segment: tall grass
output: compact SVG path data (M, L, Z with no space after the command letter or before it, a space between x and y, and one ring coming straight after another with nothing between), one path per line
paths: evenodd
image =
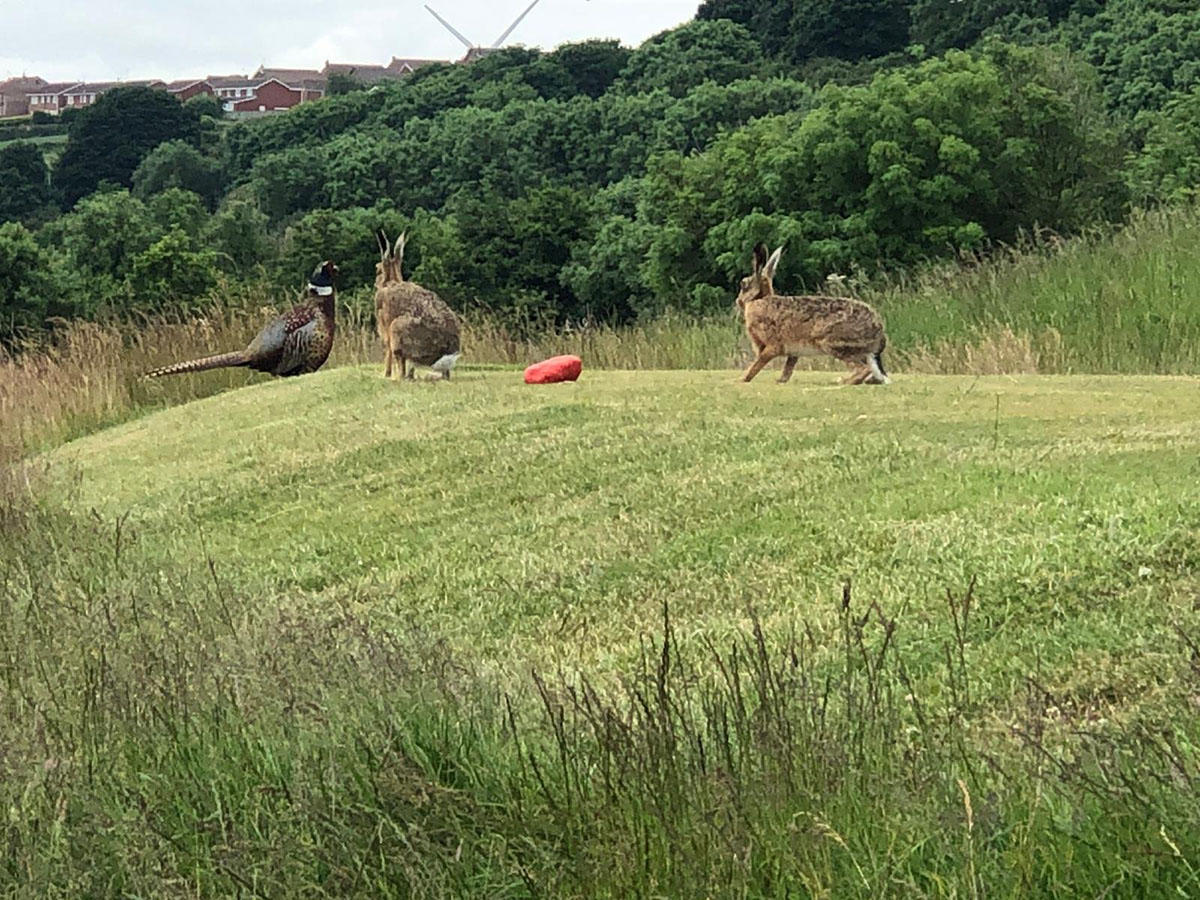
M148 317L135 322L100 323L73 321L62 325L51 345L29 346L19 353L0 356L0 433L11 452L48 446L128 418L147 409L185 402L258 380L264 376L238 369L219 370L196 377L145 380L143 373L166 363L243 347L262 324L280 311L280 307L250 299L233 306L213 305L205 314L186 319ZM706 368L732 366L741 362L740 333L735 320L703 321L672 317L628 328L591 324L525 336L487 319L466 319L463 336L465 357L473 364L527 365L534 360L558 353L577 353L595 368ZM337 335L329 366L381 363L382 354L364 295L349 297L339 312Z
M125 559L123 525L45 520L21 531L0 553L0 648L6 661L0 751L0 798L6 808L0 886L14 896L152 896L575 897L1190 896L1200 887L1200 762L1196 713L1186 709L1200 687L1196 635L1181 627L1170 673L1177 714L1106 728L1029 676L1015 718L993 721L974 699L971 646L990 625L974 613L971 585L947 596L943 668L929 679L912 675L908 645L929 639L930 622L891 617L844 586L835 625L768 632L753 616L743 634L682 648L667 609L623 681L601 685L579 672L533 673L527 692L502 692L418 631L400 635L374 627L368 610L327 605L247 607L228 591L215 564L207 585L194 574L143 571Z
M1200 206L1138 212L1122 230L1068 240L1037 233L1019 245L982 259L966 258L954 266L942 265L865 288L862 295L885 311L890 337L904 363L916 371L981 374L1018 371L1052 373L1195 373L1200 363Z
M881 308L888 323L890 363L895 370L939 374L1094 373L1193 373L1200 365L1200 207L1139 213L1124 230L1063 241L1045 234L985 258L969 258L904 275L851 285L857 295ZM157 317L114 323L69 322L59 329L53 342L0 358L0 447L27 449L53 444L157 406L180 403L261 378L237 369L147 383L140 374L161 364L243 346L263 322L279 311L279 300L262 291L241 290L230 305L228 292L202 315L186 320ZM465 358L468 363L522 365L557 353L576 353L591 368L655 369L740 367L750 355L731 302L730 312L701 320L675 315L626 327L584 323L536 334L518 333L494 321L468 317L464 335ZM357 365L380 359L367 292L345 297L331 365ZM804 360L807 367L830 367L830 360Z

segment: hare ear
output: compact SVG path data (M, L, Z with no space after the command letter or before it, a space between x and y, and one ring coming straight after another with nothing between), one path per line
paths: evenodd
M403 231L396 241L392 253L393 257L397 262L398 267L402 266L407 237L407 233Z
M766 262L763 272L764 276L769 279L773 278L784 248L780 245Z
M380 250L382 260L386 260L388 255L388 241L384 230L381 228L376 231L375 235L377 240L377 245Z
M753 269L753 273L756 277L761 273L767 263L767 247L761 242L755 246L752 264Z

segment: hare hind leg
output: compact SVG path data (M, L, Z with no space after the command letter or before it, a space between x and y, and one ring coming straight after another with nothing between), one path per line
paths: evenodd
M890 383L890 379L886 371L883 366L882 355L882 350L867 355L867 364L869 371L869 376L866 383L877 385L886 385Z
M777 382L780 384L786 384L791 378L798 360L798 356L794 355L790 355L786 359L781 375Z
M889 383L889 379L880 362L878 355L874 353L867 353L859 357L845 360L852 370L851 376L847 376L845 383L855 385L885 385Z
M836 354L837 358L849 367L850 371L840 382L845 385L861 385L872 377L872 370L865 355L859 354Z
M781 353L775 348L764 345L759 348L758 356L754 361L746 370L742 378L743 382L749 382L771 361Z
M394 359L398 378L403 379L410 377L408 373L408 364L404 349L399 345L394 343L391 355Z
M871 375L870 369L864 364L861 365L851 364L851 372L843 379L843 383L849 385L861 385L867 382Z

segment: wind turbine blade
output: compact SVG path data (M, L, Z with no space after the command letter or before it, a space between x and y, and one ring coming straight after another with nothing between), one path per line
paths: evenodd
M541 0L534 0L529 5L497 40L492 46L492 49L500 48L501 45Z
M443 26L469 49L473 49L474 45L426 3L425 7Z

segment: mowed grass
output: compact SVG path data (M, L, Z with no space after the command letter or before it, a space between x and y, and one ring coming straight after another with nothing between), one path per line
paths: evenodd
M840 388L831 372L805 372L779 387L771 370L747 386L731 371L586 371L578 384L528 388L514 369L464 369L449 383L388 384L373 367L345 367L294 380L268 381L162 411L64 445L37 460L40 506L4 517L2 659L6 660L5 797L11 811L4 876L41 892L408 896L1160 896L1200 892L1200 655L1200 379L1184 377L899 375L888 388Z
M732 373L589 373L580 384L530 389L514 371L465 372L451 384L388 385L371 367L261 385L178 407L68 445L50 456L63 475L77 473L71 502L111 519L124 515L150 557L201 566L209 555L229 582L256 597L304 592L421 622L465 648L488 649L523 672L530 662L611 663L627 653L667 601L678 621L721 630L744 624L748 605L781 620L829 616L845 579L896 606L941 605L941 594L979 578L982 609L1014 638L1037 638L1044 658L1074 661L1080 615L1119 643L1108 612L1090 594L1101 584L1145 596L1140 621L1165 620L1161 589L1173 580L1173 558L1197 532L1182 529L1200 505L1200 382L1195 379L902 377L888 390L845 390L831 373L807 373L781 388L769 373L747 386Z

